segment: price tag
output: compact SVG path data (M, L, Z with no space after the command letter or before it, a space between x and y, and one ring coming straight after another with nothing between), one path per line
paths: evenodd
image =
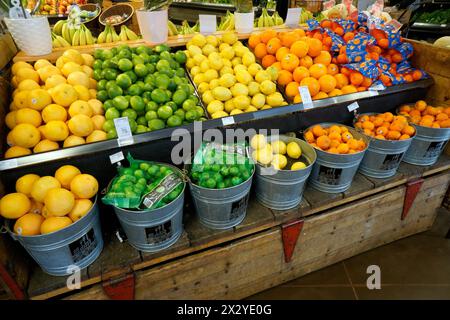
M111 163L112 164L114 164L123 160L124 160L124 156L122 151L118 152L109 156Z
M302 8L288 8L287 16L285 21L285 25L289 27L298 27L300 19L301 11L302 13Z
M134 140L132 136L132 134L130 126L128 121L128 117L120 117L122 118L118 118L114 119L114 122L117 133L119 146L133 144Z
M358 109L359 107L359 105L356 101L354 102L349 105L348 106L347 108L349 112L353 112L353 111Z
M11 159L7 160L3 160L0 165L0 168L3 170L9 169L13 169L17 167L18 165L17 159Z
M383 84L379 83L379 84L374 85L368 88L369 91L382 91L386 89L386 88Z
M231 125L235 123L234 118L233 116L228 116L230 117L226 117L222 118L222 122L223 126L226 126Z
M301 86L298 88L302 101L305 110L307 109L311 109L314 107L313 104L311 96L309 90L307 86Z
M217 26L217 20L215 15L199 15L200 31L200 33L204 34L208 34L216 32Z

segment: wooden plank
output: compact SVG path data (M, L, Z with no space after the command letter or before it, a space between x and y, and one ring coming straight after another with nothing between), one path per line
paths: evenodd
M404 174L397 172L394 176L387 178L382 179L378 178L374 178L366 176L364 177L372 183L374 184L375 188L377 188L386 184L398 182L404 183L406 180Z
M325 206L335 202L338 200L343 198L343 194L341 193L327 193L319 191L315 189L309 185L308 184L304 192L304 197L308 202L311 206L312 209Z
M242 223L233 228L238 232L251 229L254 229L273 222L274 220L274 216L271 211L271 210L266 207L262 205L256 200L254 196L252 197L255 201L249 201L246 216L242 222Z
M364 176L362 174L358 173L355 176L349 189L344 192L344 197L346 198L365 192L374 188L374 184Z
M275 220L281 223L287 222L295 219L300 218L303 216L310 210L311 206L305 198L303 196L302 200L298 206L292 209L283 211L270 209L272 212L275 218Z
M426 167L424 173L423 171L423 176L426 177L430 175L450 169L450 155L445 153L442 153L437 162L434 165Z
M440 48L426 42L407 39L413 46L414 50L414 54L412 57L412 63L415 67L424 69L425 71L448 78L450 74L450 66L448 62L450 59L450 50L444 48Z
M148 252L143 252L141 251L142 260L145 261L154 260L152 259L161 258L167 256L171 256L171 258L174 253L181 252L185 249L190 247L190 242L188 236L188 234L184 231L176 243L170 247L166 249L159 252L150 253ZM136 263L133 264L136 265Z
M402 161L399 167L398 172L402 174L406 177L407 181L410 181L415 180L421 178L424 172L426 167L413 165Z

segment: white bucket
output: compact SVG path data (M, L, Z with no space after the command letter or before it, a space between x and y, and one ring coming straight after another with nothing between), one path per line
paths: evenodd
M26 19L22 18L18 19L3 18L17 46L28 55L32 56L45 55L52 52L52 46L51 31L47 17L35 17Z
M234 13L235 19L235 28L238 33L250 33L253 31L254 25L254 13L253 11L250 13L242 13L236 12Z
M163 43L167 42L168 36L168 10L151 11L137 10L137 16L140 30L142 36L145 41L157 44Z

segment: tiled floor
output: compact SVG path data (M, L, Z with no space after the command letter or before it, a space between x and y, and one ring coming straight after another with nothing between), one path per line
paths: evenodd
M424 233L412 236L375 249L315 272L252 296L248 298L250 299L341 299L450 299L450 239L445 238L450 227L450 212L441 208L432 229ZM369 290L366 285L367 278L371 276L365 272L369 265L379 265L381 272L381 289Z

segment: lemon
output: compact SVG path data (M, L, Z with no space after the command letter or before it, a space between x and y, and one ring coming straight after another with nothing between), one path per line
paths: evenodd
M72 61L80 65L84 64L84 60L80 52L74 49L69 49L65 51L64 52L62 56L66 61Z
M207 71L211 69L209 64L209 60L205 60L200 63L200 68L201 72L205 73Z
M194 76L202 72L200 67L198 66L194 66L190 71L191 75Z
M296 159L300 158L300 157L302 153L300 146L295 142L289 142L287 146L287 153L290 158Z
M231 61L231 62L233 66L233 67L237 65L242 64L242 59L239 57L234 57Z
M282 141L281 140L277 140L271 143L273 153L278 154L282 154L282 155L286 154L286 150L287 148L286 144Z
M219 111L223 111L224 109L224 105L221 101L217 100L214 100L208 104L207 109L207 110L211 115Z
M222 77L225 74L229 74L234 75L234 73L233 69L229 66L223 66L222 69L220 69L219 73Z
M192 57L196 57L194 56L198 55L202 54L202 50L201 49L199 46L193 44L188 47L188 50Z
M210 116L214 119L229 116L227 115L229 114L224 111L218 111Z
M239 64L235 66L234 65L233 69L235 73L236 75L237 73L242 71L247 72L247 67L242 64Z
M203 82L206 82L206 78L204 74L202 73L200 73L195 76L194 76L193 80L196 85L198 85Z
M269 73L265 71L261 70L262 71L258 71L255 77L255 79L258 83L262 83L263 81L267 80L271 81L271 77Z
M219 80L217 79L212 79L214 80L210 81L209 86L210 90L212 90L220 85Z
M260 90L263 94L268 95L272 94L276 92L276 87L275 83L270 80L265 80L261 82L260 86ZM268 103L271 105L273 104Z
M16 182L15 187L17 192L22 193L28 196L30 196L32 187L35 182L40 178L38 175L34 174L26 174L18 179Z
M57 169L55 173L55 177L60 183L63 188L67 188L67 190L70 186L70 182L74 179L73 178L78 175L82 173L81 172L77 167L70 165L64 165Z
M219 48L219 50L220 52L226 49L227 48L231 48L231 46L227 43L220 43Z
M282 95L278 92L275 92L275 93L268 95L266 99L268 104L273 107L277 107L281 105L283 103L283 99Z
M217 47L219 44L219 40L216 36L212 35L208 35L206 38L206 41L207 43L213 45L211 46Z
M44 220L40 228L41 234L46 234L58 231L59 230L63 229L70 225L72 222L72 220L66 216L60 217L49 216L49 217Z
M274 168L278 170L281 170L285 168L287 164L287 159L284 155L280 154L275 154L271 163Z
M219 70L224 66L224 63L223 63L221 58L219 57L217 57L211 58L210 57L208 58L210 67L218 71Z
M252 112L257 111L259 110L255 107L251 105L249 107L244 110L244 112L249 113L247 112Z
M212 80L217 79L219 78L219 74L218 74L217 70L213 69L208 69L204 74L205 77L207 82L210 82Z
M244 110L248 108L251 102L249 96L239 95L235 97L234 96L233 101L235 108L242 110Z
M260 93L260 84L254 81L252 81L247 85L248 89L248 94L251 96L253 96L259 93Z
M235 76L231 74L227 73L227 74L222 75L219 80L220 85L224 87L229 88L233 86L236 82Z
M253 79L253 77L245 70L236 73L236 77L237 81L243 84L248 85Z
M248 72L253 76L254 76L258 73L256 72L263 70L261 66L260 65L256 63L253 63L248 66Z
M21 217L15 222L14 227L14 232L20 235L25 236L32 236L39 235L40 233L40 227L43 221L44 221L44 217L39 214L33 213L27 213Z
M228 60L232 60L234 58L235 54L234 49L232 47L228 46L221 49L219 47L220 52L220 56Z
M231 114L233 110L238 110L240 109L235 109L234 102L233 104L233 99L229 99L231 100L226 101L224 105L225 111Z
M293 163L290 170L301 170L307 167L305 163L301 162L296 162L294 163Z
M222 101L226 101L232 98L232 94L230 90L227 88L221 86L215 87L217 88L212 89L212 93L215 99L218 100Z
M276 67L272 66L270 66L270 67L266 69L266 73L267 72L270 74L271 78L272 81L276 81L278 78L278 69Z
M11 193L6 195L0 199L0 215L8 219L15 219L19 218L24 215L29 211L31 207L31 203L28 197L21 193Z
M273 155L270 149L266 147L263 148L256 151L256 161L264 165L268 165L272 161L273 157Z
M190 58L188 58L186 62L186 66L189 70L190 69L197 65L196 61L194 59Z
M67 81L66 78L61 75L51 75L45 82L45 89L50 89L60 84L64 84L68 82Z
M263 94L259 93L258 93L254 95L251 100L251 104L258 109L262 108L264 106L266 99L266 98Z
M74 222L80 219L84 216L89 212L93 205L92 201L88 199L76 199L75 202L74 206L71 211L68 215L69 218Z
M222 58L222 61L224 66L233 67L233 66L230 60L228 60L224 58Z
M231 90L233 96L235 97L241 95L247 96L249 94L249 90L248 90L247 86L241 83L237 83L229 89Z
M230 114L231 115L233 115L231 116L244 113L243 111L238 109L235 109L231 111Z
M245 66L250 66L252 64L256 62L255 57L253 53L251 52L245 52L242 57L242 61Z
M192 44L198 46L198 47L202 47L206 45L207 41L205 36L199 33L192 37L191 42Z
M217 49L213 46L210 44L206 44L202 49L203 54L207 56L212 53L215 52L217 52Z
M271 109L272 107L268 105L264 105L261 109L262 110Z
M213 95L211 91L212 90L209 90L205 91L202 95L202 101L203 101L205 105L207 105L213 101L214 100L215 100Z
M18 90L22 91L23 90L27 90L40 89L40 87L38 83L31 79L26 79L22 81L18 84Z
M250 141L250 144L253 149L257 150L262 149L266 147L267 143L266 137L262 134L255 134Z
M209 83L207 82L203 82L198 85L198 92L200 92L202 94L207 91L209 90Z
M226 44L232 45L238 42L238 38L237 34L233 31L231 31L223 34L221 39L223 43L228 43Z
M197 65L200 65L201 63L202 62L208 59L207 58L205 55L201 54L194 56L193 59Z
M241 57L243 58L246 53L250 53L249 49L247 47L241 46L240 47L239 45L234 48L235 54L237 57ZM253 60L252 64L254 62Z

